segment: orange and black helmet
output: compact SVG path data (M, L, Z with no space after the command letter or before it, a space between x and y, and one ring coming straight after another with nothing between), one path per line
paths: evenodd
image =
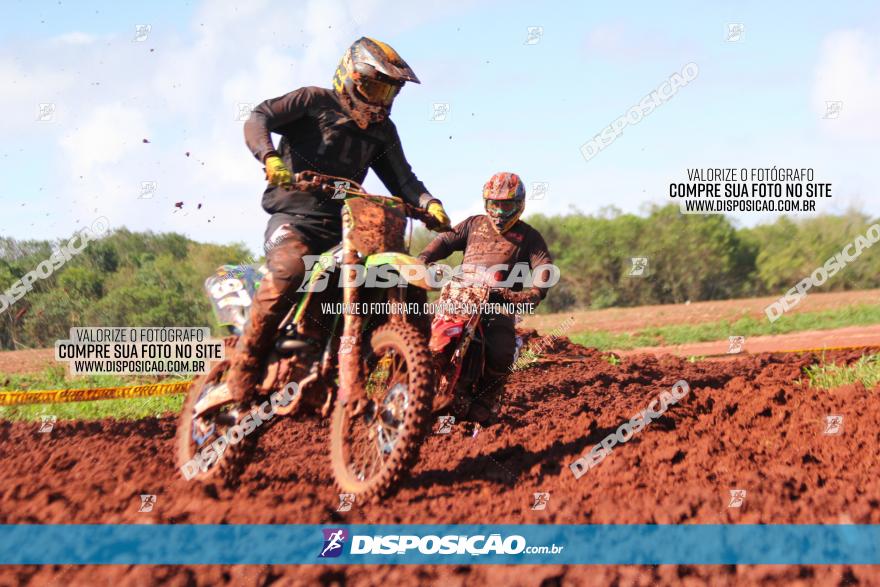
M498 232L502 234L514 226L524 211L525 203L525 185L517 174L507 172L499 172L492 176L483 188L483 198L487 215Z
M343 56L336 70L333 80L333 86L341 101L357 124L364 129L369 123L381 121L388 116L394 99L406 82L420 83L414 72L393 48L383 42L363 36L353 43Z

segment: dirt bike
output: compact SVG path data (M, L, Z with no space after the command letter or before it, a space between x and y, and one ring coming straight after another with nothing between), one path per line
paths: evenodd
M394 487L400 476L412 468L425 435L429 432L434 381L433 368L427 346L429 323L417 314L396 312L366 315L350 311L354 304L388 303L425 303L428 284L401 267L422 264L407 254L404 241L407 215L432 225L434 220L424 210L409 206L399 198L367 194L357 182L303 171L295 176L296 189L317 190L342 200L342 243L323 254L307 276L306 292L281 323L272 352L264 360L264 378L247 410L235 405L224 381L230 361L220 362L191 386L179 422L177 434L178 467L198 480L234 480L247 459L254 438L248 437L234 445L229 440L241 435L242 423L247 420L246 434L254 419L266 420L268 397L275 415L258 428L260 435L281 416L313 410L330 416L330 451L332 472L340 492L355 494L360 501L381 496ZM261 275L252 268L223 269L205 283L221 321L240 334ZM398 287L356 287L354 265L359 263L368 269L383 269L402 276ZM327 303L344 302L342 315L321 311ZM227 339L227 357L231 357L237 337ZM278 392L289 390L288 401L278 400ZM340 271L344 287L336 286Z
M435 414L450 412L459 419L466 418L472 400L481 395L474 392L474 386L481 378L485 369L485 347L482 334L483 310L493 301L504 301L505 289L492 287L484 275L478 274L455 275L443 286L431 327L429 349L433 355L435 368L438 375L437 391L431 407ZM517 352L522 344L521 339L517 339Z

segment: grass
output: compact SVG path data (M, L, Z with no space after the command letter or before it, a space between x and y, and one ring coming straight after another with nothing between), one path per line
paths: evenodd
M38 420L44 415L55 415L57 419L96 420L111 418L126 420L132 420L150 416L159 416L180 413L184 399L184 394L162 396L109 400L52 404L40 404L17 406L0 406L0 419L29 421ZM133 376L97 375L69 377L63 365L53 365L37 373L7 375L4 380L0 380L0 391L12 391L45 390L75 388L96 388L156 383L163 381L184 381L187 377L160 378L153 376Z
M618 356L611 354L606 354L602 356L603 360L610 364L615 366L621 364L621 360Z
M773 323L764 318L745 317L735 321L720 321L697 324L681 324L647 328L634 333L614 333L606 331L593 331L573 334L570 339L577 344L602 350L624 350L648 346L658 346L723 340L730 336L750 336L771 335L810 330L822 330L861 325L880 324L880 305L863 304L848 307L814 312L807 312L783 315L780 319Z
M860 381L867 389L871 389L880 383L880 355L875 354L863 356L851 365L844 366L833 364L816 364L808 366L804 369L811 386L822 389L831 389Z

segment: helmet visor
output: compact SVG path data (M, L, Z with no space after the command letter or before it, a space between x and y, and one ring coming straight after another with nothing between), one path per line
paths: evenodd
M374 105L388 107L392 104L394 99L400 91L402 84L395 84L368 78L362 77L355 82L357 90L367 103Z

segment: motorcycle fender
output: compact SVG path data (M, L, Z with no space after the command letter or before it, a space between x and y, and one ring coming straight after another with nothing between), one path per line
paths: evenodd
M233 398L228 385L218 385L196 403L194 407L194 417L199 417L216 407L222 405L232 402Z
M440 353L452 340L460 340L464 332L464 323L460 321L449 321L445 320L440 317L436 317L432 322L431 327L431 336L429 342L429 348L431 352Z
M398 252L383 252L368 256L364 265L368 270L372 267L378 267L382 265L389 265L395 269L410 284L426 290L431 290L435 289L427 282L427 269L423 262L417 258L407 254ZM418 275L414 276L411 272L402 269L408 266L418 266L423 270L417 271Z

